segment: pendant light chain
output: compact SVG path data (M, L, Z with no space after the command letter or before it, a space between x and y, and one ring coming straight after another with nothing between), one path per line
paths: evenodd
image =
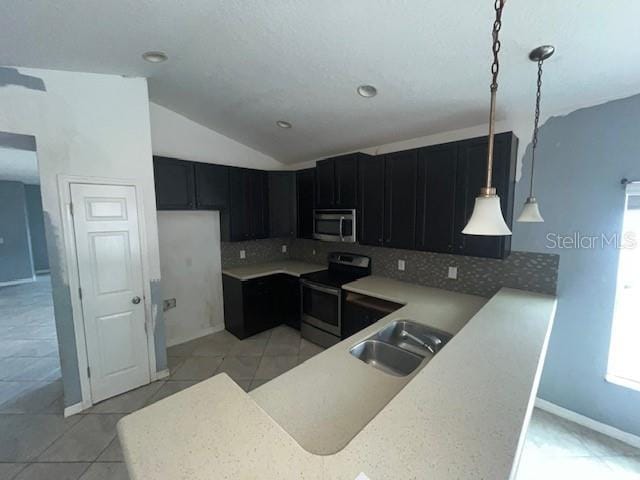
M492 187L493 157L494 147L496 96L498 88L498 76L500 68L499 59L498 55L501 48L501 43L498 36L502 26L502 12L506 0L495 0L494 7L496 13L496 17L493 25L492 36L493 41L492 45L493 61L491 66L492 82L490 87L491 91L491 100L489 124L488 153L487 154L488 158L487 163L487 175L485 187L482 190L481 194L485 196L491 196L496 194L495 188Z
M530 184L530 190L529 197L533 197L534 176L535 160L535 153L538 141L539 120L540 114L541 93L542 81L542 73L543 59L538 60L538 71L537 84L536 101L534 121L534 126L532 142L532 160Z

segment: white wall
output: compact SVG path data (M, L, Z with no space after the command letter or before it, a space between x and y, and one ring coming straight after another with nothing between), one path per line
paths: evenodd
M66 406L80 402L80 384L68 278L63 240L61 236L61 208L58 201L57 176L72 175L138 180L143 184L143 191L139 193L145 213L143 220L148 246L148 260L155 329L157 368L162 369L166 364L161 312L157 309L160 273L149 117L148 91L145 79L116 76L20 68L20 73L42 78L47 91L34 90L10 84L0 89L0 131L34 135L36 139L45 223L51 268L56 321L58 330Z
M154 154L202 162L270 170L285 169L284 165L271 157L261 153L199 124L160 105L150 103L152 145Z
M164 312L167 346L180 343L224 329L223 302L221 276L220 231L219 212L205 211L158 212L158 223L160 247L160 259L162 275L162 291L164 299L177 298L176 308Z

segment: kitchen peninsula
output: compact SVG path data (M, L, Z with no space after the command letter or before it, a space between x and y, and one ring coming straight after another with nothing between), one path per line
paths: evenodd
M223 373L123 418L117 427L131 479L301 478L354 479L362 472L369 478L508 479L515 471L534 402L556 304L556 297L505 288L489 299L410 284L372 275L342 287L346 289L406 305L249 394ZM392 377L365 364L349 353L351 347L397 319L409 319L455 335L440 353L409 377Z

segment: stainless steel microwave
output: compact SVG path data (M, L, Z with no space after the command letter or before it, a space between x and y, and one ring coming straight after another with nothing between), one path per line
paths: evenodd
M335 242L356 243L356 209L341 210L329 209L316 209L314 212L314 224L313 237L319 240Z

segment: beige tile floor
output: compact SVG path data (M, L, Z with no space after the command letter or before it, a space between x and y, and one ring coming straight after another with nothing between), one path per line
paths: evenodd
M43 277L35 284L0 289L0 480L56 479L109 480L127 480L127 475L114 425L122 416L168 396L222 371L227 372L244 390L251 390L288 370L323 350L301 338L296 330L282 326L242 341L227 332L222 332L168 348L170 377L100 403L84 413L66 419L62 418L62 391L48 277ZM640 480L640 451L544 412L535 409L517 480L602 479Z

